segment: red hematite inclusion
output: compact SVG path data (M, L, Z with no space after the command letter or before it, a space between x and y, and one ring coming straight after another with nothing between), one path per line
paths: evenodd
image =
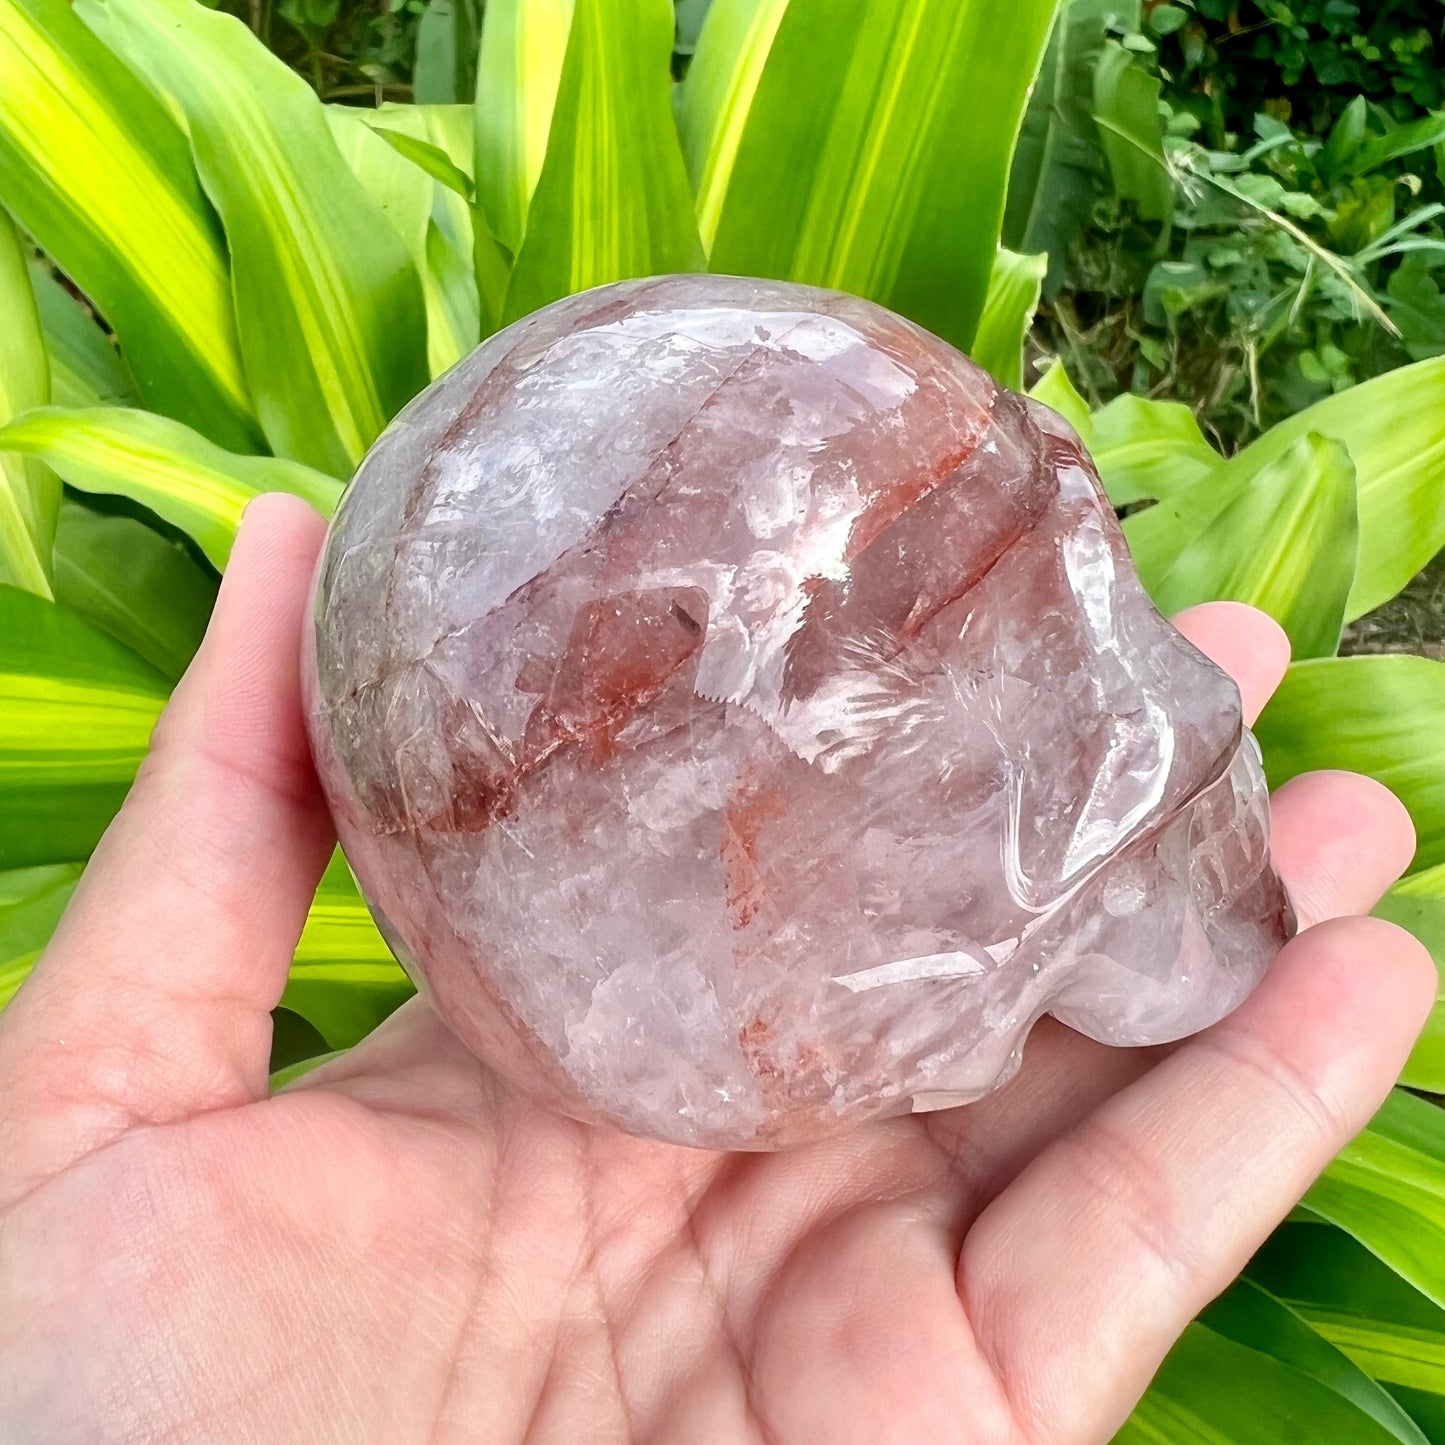
M1032 1023L1045 1012L1110 1044L1160 1043L1206 1026L1242 1001L1290 929L1288 905L1268 859L1264 782L1233 684L1152 610L1077 436L1052 412L1007 391L946 344L870 303L800 286L711 276L622 283L558 303L495 336L406 409L364 462L333 524L319 577L308 684L314 748L347 853L389 939L460 1038L502 1075L568 1114L707 1147L770 1147L812 1138L847 1122L974 1099L1010 1076Z

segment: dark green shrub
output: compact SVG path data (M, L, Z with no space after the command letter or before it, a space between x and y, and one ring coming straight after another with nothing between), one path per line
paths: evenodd
M1161 56L1176 103L1188 105L1209 128L1214 145L1229 131L1247 131L1256 112L1268 112L1308 133L1321 136L1331 129L1354 97L1361 94L1399 121L1445 104L1445 6L1438 0L1209 0L1158 0L1149 6L1151 27L1161 39Z

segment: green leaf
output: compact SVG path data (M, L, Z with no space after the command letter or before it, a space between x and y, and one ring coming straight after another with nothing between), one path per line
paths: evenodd
M138 407L142 402L136 384L118 350L90 312L42 264L32 263L30 273L50 368L50 401L61 406L121 405Z
M1396 1088L1366 1130L1349 1143L1305 1197L1304 1205L1314 1214L1342 1228L1437 1305L1445 1305L1445 1112L1435 1105Z
M274 452L339 476L347 476L388 420L428 381L420 276L399 235L348 169L330 133L323 108L308 84L272 55L239 20L186 0L77 0L77 13L185 116L198 172L225 226L232 260L241 351L262 426Z
M346 1050L335 1050L299 1060L275 1071L271 1074L269 1082L270 1088L273 1093L279 1092L291 1083L323 1064L341 1056Z
M1163 150L1163 127L1160 108L1161 82L1117 41L1106 42L1095 70L1093 112L1117 194L1136 203L1142 218L1161 222L1169 218L1173 202L1174 186Z
M1000 247L973 349L973 358L1005 386L1016 390L1022 387L1024 366L1023 345L1040 299L1048 261L1045 255L1020 255Z
M0 452L0 583L22 587L45 597L51 597L51 553L61 492L60 483L43 464L32 458ZM8 218L0 211L0 364L0 425L22 412L49 401L50 370L23 245Z
M1193 412L1181 403L1156 401L1125 392L1094 413L1078 392L1061 361L1055 360L1029 394L1062 414L1079 433L1097 467L1111 502L1118 508L1172 496L1218 471L1224 461L1203 436Z
M416 991L383 941L357 889L343 856L337 851L326 870L307 918L281 1003L309 1021L335 1050L348 1047L361 1039Z
M1445 141L1445 114L1435 112L1397 127L1383 136L1371 137L1363 142L1353 151L1343 169L1348 176L1362 176L1415 152L1433 147Z
M483 309L478 290L478 269L484 255L491 255L490 288L485 307L485 321L488 332L495 326L503 302L510 265L476 211L452 185L433 180L430 213L421 242L420 258L427 311L429 368L435 378L478 345L482 332ZM472 110L469 106L388 106L360 113L365 122L387 137L414 137L441 153L470 189L473 160ZM414 237L407 235L408 245L415 245Z
M435 377L473 350L483 336L490 335L500 322L510 275L510 259L492 236L478 210L467 206L465 216L459 216L435 206L427 238L427 283L430 354Z
M84 863L76 862L29 867L0 872L0 1009L4 1008L34 966L59 921L84 867Z
M168 681L134 654L80 618L53 603L17 589L0 586L0 870L86 859L120 804L147 749L151 731L169 692Z
M1156 401L1125 392L1093 414L1091 451L1111 501L1119 508L1149 499L1161 500L1216 472L1224 461L1203 436L1194 413L1182 403Z
M325 1040L309 1022L288 1008L278 1006L271 1009L271 1033L269 1065L272 1075L286 1070L295 1065L326 1054L329 1050Z
M468 201L473 198L474 184L471 177L453 162L440 146L399 129L378 126L375 132L415 166L433 179Z
M68 409L49 407L35 409L0 430L0 447L41 458L70 485L85 491L124 496L142 504L193 538L216 568L224 568L243 508L255 496L266 491L286 491L301 496L328 516L341 494L339 482L302 464L276 458L239 456L224 451L177 422L145 412L121 408Z
M679 90L678 120L686 165L696 194L699 231L705 247L711 251L738 151L761 76L789 0L714 0L708 11L686 78Z
M475 92L482 0L429 0L416 30L416 56L413 74L413 87L417 100L424 103L447 103L470 102Z
M434 181L390 141L391 132L382 132L363 120L364 113L350 106L329 105L324 112L335 144L343 160L408 249L415 264L424 261L426 230L430 215Z
M372 124L370 114L351 106L328 105L326 116L341 155L406 246L422 279L427 316L428 374L437 375L456 360L444 322L433 323L434 295L427 278L427 242L431 224L435 181L391 142L397 133Z
M1260 1354L1277 1359L1330 1389L1404 1445L1429 1445L1425 1437L1391 1396L1344 1353L1314 1330L1304 1318L1254 1280L1240 1279L1201 1314L1200 1323L1217 1333Z
M1136 1410L1115 1438L1115 1445L1275 1445L1285 1441L1344 1442L1360 1445L1391 1445L1409 1437L1394 1433L1319 1379L1197 1324L1191 1324L1164 1363Z
M1431 1445L1445 1445L1445 1397L1397 1385L1390 1385L1390 1392L1408 1412L1425 1434Z
M1397 369L1328 399L1273 427L1213 474L1126 520L1124 529L1146 587L1153 588L1186 544L1304 436L1314 432L1344 443L1355 463L1358 489L1359 564L1346 609L1347 623L1391 599L1445 544L1445 431L1437 423L1445 408L1445 357Z
M1049 407L1067 420L1079 434L1092 455L1094 450L1093 431L1093 417L1088 404L1078 391L1069 375L1063 362L1056 357L1029 393L1031 397Z
M1322 174L1329 177L1344 173L1350 161L1367 138L1369 119L1369 105L1366 97L1361 94L1355 96L1343 110L1328 135L1319 153L1317 163Z
M1441 973L1436 1005L1401 1075L1401 1081L1408 1086L1445 1095L1445 863L1410 875L1392 888L1375 908L1375 913L1407 929L1430 950Z
M1296 1223L1281 1227L1250 1264L1247 1273L1284 1301L1321 1336L1351 1358L1362 1370L1391 1388L1402 1386L1432 1395L1445 1395L1445 1312L1347 1234L1331 1225Z
M702 258L689 187L672 113L670 69L674 17L669 0L577 0L543 167L530 208L526 232L508 288L504 317L513 320L563 296L627 277L700 269Z
M1406 928L1426 945L1445 968L1445 863L1432 867L1413 872L1394 886L1376 908L1376 915L1389 919Z
M573 0L488 0L483 20L478 68L475 142L477 199L494 237L514 255L519 249L526 230L529 206L541 175L572 22Z
M713 0L674 0L677 28L675 53L689 58L695 52L701 29Z
M1179 555L1152 592L1156 605L1168 615L1200 602L1219 599L1249 603L1271 615L1288 632L1295 658L1329 657L1338 649L1346 601L1354 578L1358 540L1354 466L1343 444L1309 433L1273 465L1260 472L1251 487L1225 507Z
M1272 788L1301 773L1318 769L1348 769L1375 777L1398 795L1414 819L1418 840L1414 871L1445 863L1445 688L1445 664L1407 654L1308 660L1293 665L1256 726Z
M1093 111L1094 76L1112 23L1138 28L1140 5L1111 0L1073 0L1062 5L1023 121L1010 175L1003 229L1004 242L1016 251L1048 253L1047 291L1052 294L1062 282L1068 256L1088 226L1096 199L1107 189L1108 169Z
M754 83L753 74L772 16L761 14L753 43L738 43L738 13L716 8L704 26L695 66L707 85L683 85L682 116L706 225L717 210L709 264L715 271L778 277L845 289L887 305L970 351L992 277L1016 134L1056 9L1054 0L1021 0L1006 6L990 0L792 0L782 15ZM715 39L743 68L734 87L718 82L726 61L708 57Z
M1173 34L1188 23L1189 15L1187 11L1178 6L1170 4L1163 4L1155 7L1149 14L1149 26L1157 34L1163 36Z
M215 600L217 585L214 575L194 559L187 548L131 516L98 510L68 499L62 505L55 549L55 600L130 649L168 678L179 679L199 646Z
M76 18L67 0L0 0L0 196L21 225L91 299L117 333L147 406L191 424L222 445L249 450L260 442L238 347L225 245L196 180L185 138L171 117Z

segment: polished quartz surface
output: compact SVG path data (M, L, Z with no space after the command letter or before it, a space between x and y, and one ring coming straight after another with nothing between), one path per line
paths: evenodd
M462 1040L503 1076L567 1113L679 1142L712 1147L776 1147L872 1117L976 1099L1012 1074L1031 1024L1045 1012L1109 1044L1161 1043L1207 1026L1245 998L1292 925L1269 856L1266 788L1234 685L1154 611L1136 579L1118 526L1077 437L1054 413L1007 391L946 344L868 302L801 286L700 275L626 283L564 300L496 335L407 408L365 460L333 523L319 578L307 690L315 753L348 855L390 941Z

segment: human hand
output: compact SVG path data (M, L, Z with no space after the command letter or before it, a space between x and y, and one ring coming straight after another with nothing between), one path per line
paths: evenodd
M1297 778L1274 801L1274 853L1308 929L1286 947L1253 998L1222 1024L1169 1050L1109 1050L1044 1019L1031 1035L1020 1077L976 1106L880 1123L776 1156L710 1154L636 1140L549 1114L507 1089L414 1000L356 1049L268 1098L269 1017L333 836L307 754L297 689L297 637L322 523L292 499L266 498L249 510L205 645L158 728L152 755L99 849L51 946L0 1022L0 1441L23 1445L506 1442L828 1445L1064 1445L1108 1439L1192 1315L1219 1291L1385 1096L1435 996L1436 970L1414 939L1362 914L1410 859L1413 833L1401 806L1378 785L1344 773ZM1281 677L1287 650L1277 627L1249 609L1215 604L1180 618L1181 628L1236 676L1251 717Z

